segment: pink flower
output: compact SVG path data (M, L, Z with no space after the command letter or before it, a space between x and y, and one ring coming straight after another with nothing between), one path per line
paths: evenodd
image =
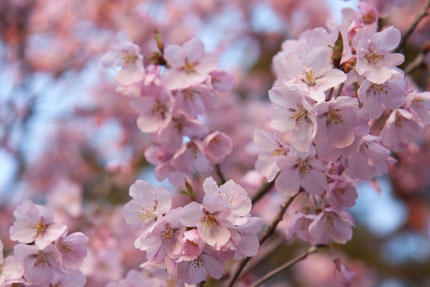
M58 239L63 232L67 229L66 225L55 223L52 213L47 208L35 204L29 200L25 200L14 211L15 220L10 229L10 238L21 243L31 243L34 241L37 247L43 249L51 243Z
M181 223L188 227L196 227L203 241L207 244L219 250L230 238L231 234L229 228L233 228L234 220L234 216L230 209L230 203L226 197L216 192L208 192L203 199L203 205L195 202L191 202L182 209L180 216Z
M155 221L163 215L168 213L171 207L171 196L168 190L161 187L153 188L149 183L142 180L137 180L130 188L130 195L133 199L126 204L123 209L123 214L126 222L132 226L145 228L145 230L155 223Z
M355 206L355 201L358 197L358 195L355 188L352 184L345 181L337 180L331 183L330 182L326 197L327 201L334 210L341 211L343 208Z
M204 44L198 39L191 39L183 44L182 46L176 45L167 46L164 52L164 56L170 68L166 72L164 79L166 84L170 90L181 89L204 82L208 77L210 72L214 71L218 64L218 59L213 53L204 52Z
M205 181L203 185L204 190L206 194L214 193L219 194L227 199L229 203L229 207L235 218L234 223L237 225L244 224L247 220L246 216L250 213L252 206L251 199L250 199L246 190L232 180L228 181L219 187L213 178L209 176Z
M168 256L172 258L178 258L182 250L182 242L183 226L180 222L180 212L182 208L177 208L172 210L159 220L154 227L149 233L142 236L136 241L136 248L146 251L147 260L152 261L156 263L160 263L164 262L165 257Z
M426 125L430 125L430 92L412 92L407 95L406 100L407 106L409 107L409 111L410 111L416 115L420 120L422 124Z
M359 114L358 102L357 100L346 96L342 96L328 102L324 102L314 106L314 111L317 115L318 128L317 143L325 141L337 148L344 148L351 145L354 141L355 137L355 128L359 121L358 112Z
M255 143L261 151L258 156L255 166L256 170L260 175L265 177L269 182L274 180L279 170L278 161L288 155L289 149L287 142L286 144L277 132L272 133L274 134L258 130L254 132L254 141Z
M347 76L342 71L337 69L333 69L330 52L329 48L323 47L314 47L302 61L294 52L287 55L285 69L282 73L281 77L284 83L287 87L291 85L299 85L303 91L308 92L308 97L317 102L323 102L325 99L325 91L335 87L346 80Z
M279 161L281 171L275 183L276 188L278 192L284 195L291 196L295 195L299 190L301 186L308 192L315 195L321 195L327 188L327 178L324 172L324 167L320 161L315 158L315 150L313 147L309 153L302 153L291 150L288 156Z
M313 243L313 239L310 234L309 231L309 225L315 220L316 216L317 215L309 214L305 214L301 212L297 212L293 217L291 221L291 225L287 228L286 232L286 236L289 240L295 236L299 238L304 241L306 241L310 243Z
M200 255L204 248L205 244L203 240L201 238L199 233L197 229L190 229L192 230L185 231L183 234L183 241L184 239L183 248L183 253L181 256L181 260L187 261L191 261L195 259Z
M16 257L11 255L6 258L3 257L3 244L0 239L0 286L5 287L11 287L14 283L19 284L17 283L22 283L25 281L22 279L23 273L23 269L22 262Z
M358 57L357 58L356 70L358 74L366 77L366 79L375 84L382 84L391 78L393 74L399 73L398 72L395 67L404 61L404 55L397 53L390 53L399 45L401 34L399 30L391 26L391 27L386 28L380 32L375 33L369 37L363 33L358 34L355 36L360 38L356 48Z
M394 76L386 82L382 84L375 84L365 79L358 90L358 95L360 100L364 105L364 107L370 119L377 119L382 115L384 106L390 109L396 109L402 106L405 100L406 85L406 81L400 75L396 77Z
M231 138L225 134L219 131L215 131L206 136L202 142L203 147L203 151L206 156L212 164L218 164L224 161L225 157L231 153L233 148L233 144Z
M292 132L291 142L290 142L293 147L300 151L308 151L313 140L316 134L316 122L315 117L311 112L311 106L305 99L306 94L302 91L296 89L297 87L291 86L287 87L283 86L278 86L272 88L269 92L269 98L276 105L271 118L271 127L280 132Z
M56 287L84 287L86 283L86 277L78 270L67 270L66 274L64 274L54 273L49 286Z
M44 284L48 285L55 273L64 274L61 264L61 259L60 254L54 245L50 245L43 249L38 248L36 245L31 245L19 244L14 247L14 255L18 258L23 261L24 269L24 279L29 282L35 283Z
M173 105L174 105L173 99L169 92L162 90L154 96L135 98L131 101L131 106L140 114L137 120L137 124L140 130L145 133L158 132L165 128L170 123L172 116Z
M159 133L151 135L151 140L157 144L173 150L178 148L182 145L183 137L187 136L191 138L204 136L207 132L207 127L198 120L194 118L187 114L179 113L173 116L169 124L162 130Z
M328 244L331 239L337 243L344 244L352 238L352 228L354 225L352 218L345 212L338 212L330 208L325 208L309 226L309 232L316 244Z
M232 89L234 84L234 80L233 76L224 70L215 70L210 73L210 75L211 83L213 88L217 91L223 92L228 91Z
M355 179L359 179L368 180L372 179L374 176L383 174L388 172L388 162L391 160L390 155L390 151L380 144L380 138L370 135L366 135L363 139L361 143L357 152L353 155L342 161L346 168L345 173L349 176Z
M102 58L102 64L107 68L120 68L115 78L117 82L121 85L129 85L136 83L140 81L144 78L145 72L143 64L143 57L140 53L140 48L132 42L132 40L122 31L118 33L116 38L117 42Z
M385 125L381 132L382 142L384 145L395 151L401 150L405 144L414 142L418 139L422 132L423 128L422 126L415 118L411 113L403 109L396 109L398 110L393 110L385 124Z
M177 272L178 278L182 280L188 284L196 284L205 280L208 274L215 279L219 279L224 274L225 270L224 263L219 260L214 252L210 250L205 249L201 255L195 259L191 261L183 261L178 263L177 268Z
M206 110L208 110L214 106L216 101L216 97L210 89L206 85L201 84L197 85L194 85L184 89L174 91L175 101L176 104L175 109L188 113L192 115L197 115L204 114Z
M63 264L69 267L75 267L80 265L87 254L87 249L85 245L88 241L88 237L80 232L76 232L68 235L64 235L57 240L55 244L62 257Z
M250 217L245 224L236 227L235 230L240 237L240 241L238 243L234 243L235 249L234 259L237 260L242 258L255 256L258 252L260 244L259 243L259 239L257 235L262 229L265 222L262 218L256 217Z
M190 141L183 145L174 155L171 161L171 165L178 171L190 175L194 169L200 172L204 172L210 170L211 166L208 160L203 153L200 148L200 144L199 144L194 141Z

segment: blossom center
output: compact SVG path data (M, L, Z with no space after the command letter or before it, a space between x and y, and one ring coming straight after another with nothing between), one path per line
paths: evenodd
M384 55L380 54L379 54L374 50L370 50L370 52L365 55L365 57L369 63L375 63L384 58Z
M141 208L138 214L138 215L143 221L150 220L155 220L157 218L154 214L155 210L155 208L151 208L149 209L145 208Z
M211 227L213 225L217 223L216 218L214 215L210 214L206 214L204 218L204 221L207 227Z
M416 97L418 98L414 98L412 101L412 105L419 107L420 106L424 103L424 99L420 97Z
M315 86L316 84L315 78L314 74L312 70L308 70L310 71L305 71L303 72L304 76L305 77L301 80L304 82L309 86Z
M191 62L190 63L187 59L184 64L183 69L186 73L191 73L195 72L195 63Z
M389 89L387 85L385 84L373 84L372 83L371 88L375 93L381 94L384 93L384 94L388 94L388 89Z
M160 114L162 118L164 118L166 113L167 113L168 109L167 108L161 101L157 100L156 100L153 105L152 108L153 113L155 113Z
M290 120L293 120L297 123L295 124L299 124L303 119L307 119L307 111L303 109L296 110L294 109L290 109L290 110L292 113L289 117Z
M404 127L404 118L401 114L397 112L395 117L395 121L394 122L397 127Z
M364 24L369 25L375 22L376 18L374 13L370 12L368 13L367 13L363 16L363 20Z
M172 239L174 233L174 229L170 227L168 227L164 232L163 234L164 238L164 239L168 240Z
M330 125L336 125L343 122L343 114L336 110L332 110L327 113L327 124Z
M288 155L288 151L286 150L282 147L279 147L275 149L272 152L272 156L284 156Z
M305 176L310 168L309 164L307 160L300 160L298 164L298 169L300 174L304 176L304 174Z
M46 254L41 251L39 251L36 256L36 259L35 266L40 266L41 268L45 268L46 265L48 265L48 261L46 257Z
M194 267L198 268L202 267L203 263L203 261L199 258L194 259L191 263Z
M137 61L138 57L136 54L126 52L122 54L122 58L123 62L127 64L131 63L135 63Z
M46 226L44 219L42 217L39 222L35 227L37 232L37 236L38 235L44 234L47 228L47 224Z

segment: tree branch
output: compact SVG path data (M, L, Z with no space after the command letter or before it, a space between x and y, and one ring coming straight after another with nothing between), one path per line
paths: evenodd
M255 287L259 286L264 282L270 278L274 276L280 272L285 270L292 266L298 262L306 258L311 254L315 253L318 251L318 247L314 246L311 246L310 248L293 259L285 263L271 271L261 278L258 281L251 285L251 287Z
M408 29L403 36L401 41L399 45L394 51L394 52L398 52L402 50L406 44L408 39L412 34L415 29L423 18L427 16L428 16L428 11L430 8L430 0L428 0L426 6L424 10L415 20Z
M252 203L253 205L259 201L262 197L272 189L277 178L279 174L279 172L274 179L270 182L268 182L264 183L256 193L251 197Z
M287 198L287 199L280 207L280 209L277 215L272 221L268 228L266 230L263 235L259 240L260 246L274 233L279 223L281 222L286 211L293 201L297 195L298 193L297 194L291 197ZM238 279L241 273L251 258L252 257L247 257L240 261L240 262L230 281L227 286L232 287Z
M225 177L222 172L219 164L217 164L216 166L215 164L216 172L221 181L221 185L225 183L226 181Z

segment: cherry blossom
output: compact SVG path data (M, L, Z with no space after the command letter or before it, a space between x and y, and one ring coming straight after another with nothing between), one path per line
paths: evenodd
M66 226L55 222L52 214L49 210L42 206L36 205L29 200L25 200L18 206L14 212L15 220L14 224L10 227L10 238L21 243L31 243L34 241L37 247L43 249L51 243L58 239L62 233L66 230Z
M132 42L132 41L126 34L122 31L117 34L116 39L117 43L102 57L102 62L105 67L111 68L115 68L119 67L119 70L115 78L117 82L121 85L129 85L141 81L145 75L145 71L143 65L143 57L140 53L140 48Z

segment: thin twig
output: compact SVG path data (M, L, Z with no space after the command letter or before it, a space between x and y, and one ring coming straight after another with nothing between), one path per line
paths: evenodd
M253 205L257 203L262 197L272 189L277 178L279 174L279 172L274 179L270 182L267 182L262 185L256 193L251 197L252 203Z
M216 168L216 172L221 181L221 184L224 184L226 181L225 177L222 172L220 167L218 163L215 167Z
M342 90L344 86L344 83L341 83L339 87L335 98L338 98L341 94Z
M398 52L402 50L406 44L408 39L412 34L415 29L423 18L427 16L428 16L428 11L430 8L430 0L428 0L428 1L424 10L415 20L408 29L403 36L401 41L399 45L394 51L394 52Z
M259 240L260 246L274 233L279 223L281 222L286 211L293 201L297 194L293 196L288 198L287 199L280 207L280 209L277 215L272 221L268 228L266 230L263 235ZM241 273L251 258L252 257L247 257L240 261L240 262L237 268L227 286L232 287L238 279Z
M255 287L259 286L264 282L270 278L274 276L280 272L285 270L292 266L298 262L306 258L311 254L315 253L318 251L318 247L314 246L311 246L311 247L301 254L293 259L285 263L271 271L261 278L258 281L251 285L251 287Z

